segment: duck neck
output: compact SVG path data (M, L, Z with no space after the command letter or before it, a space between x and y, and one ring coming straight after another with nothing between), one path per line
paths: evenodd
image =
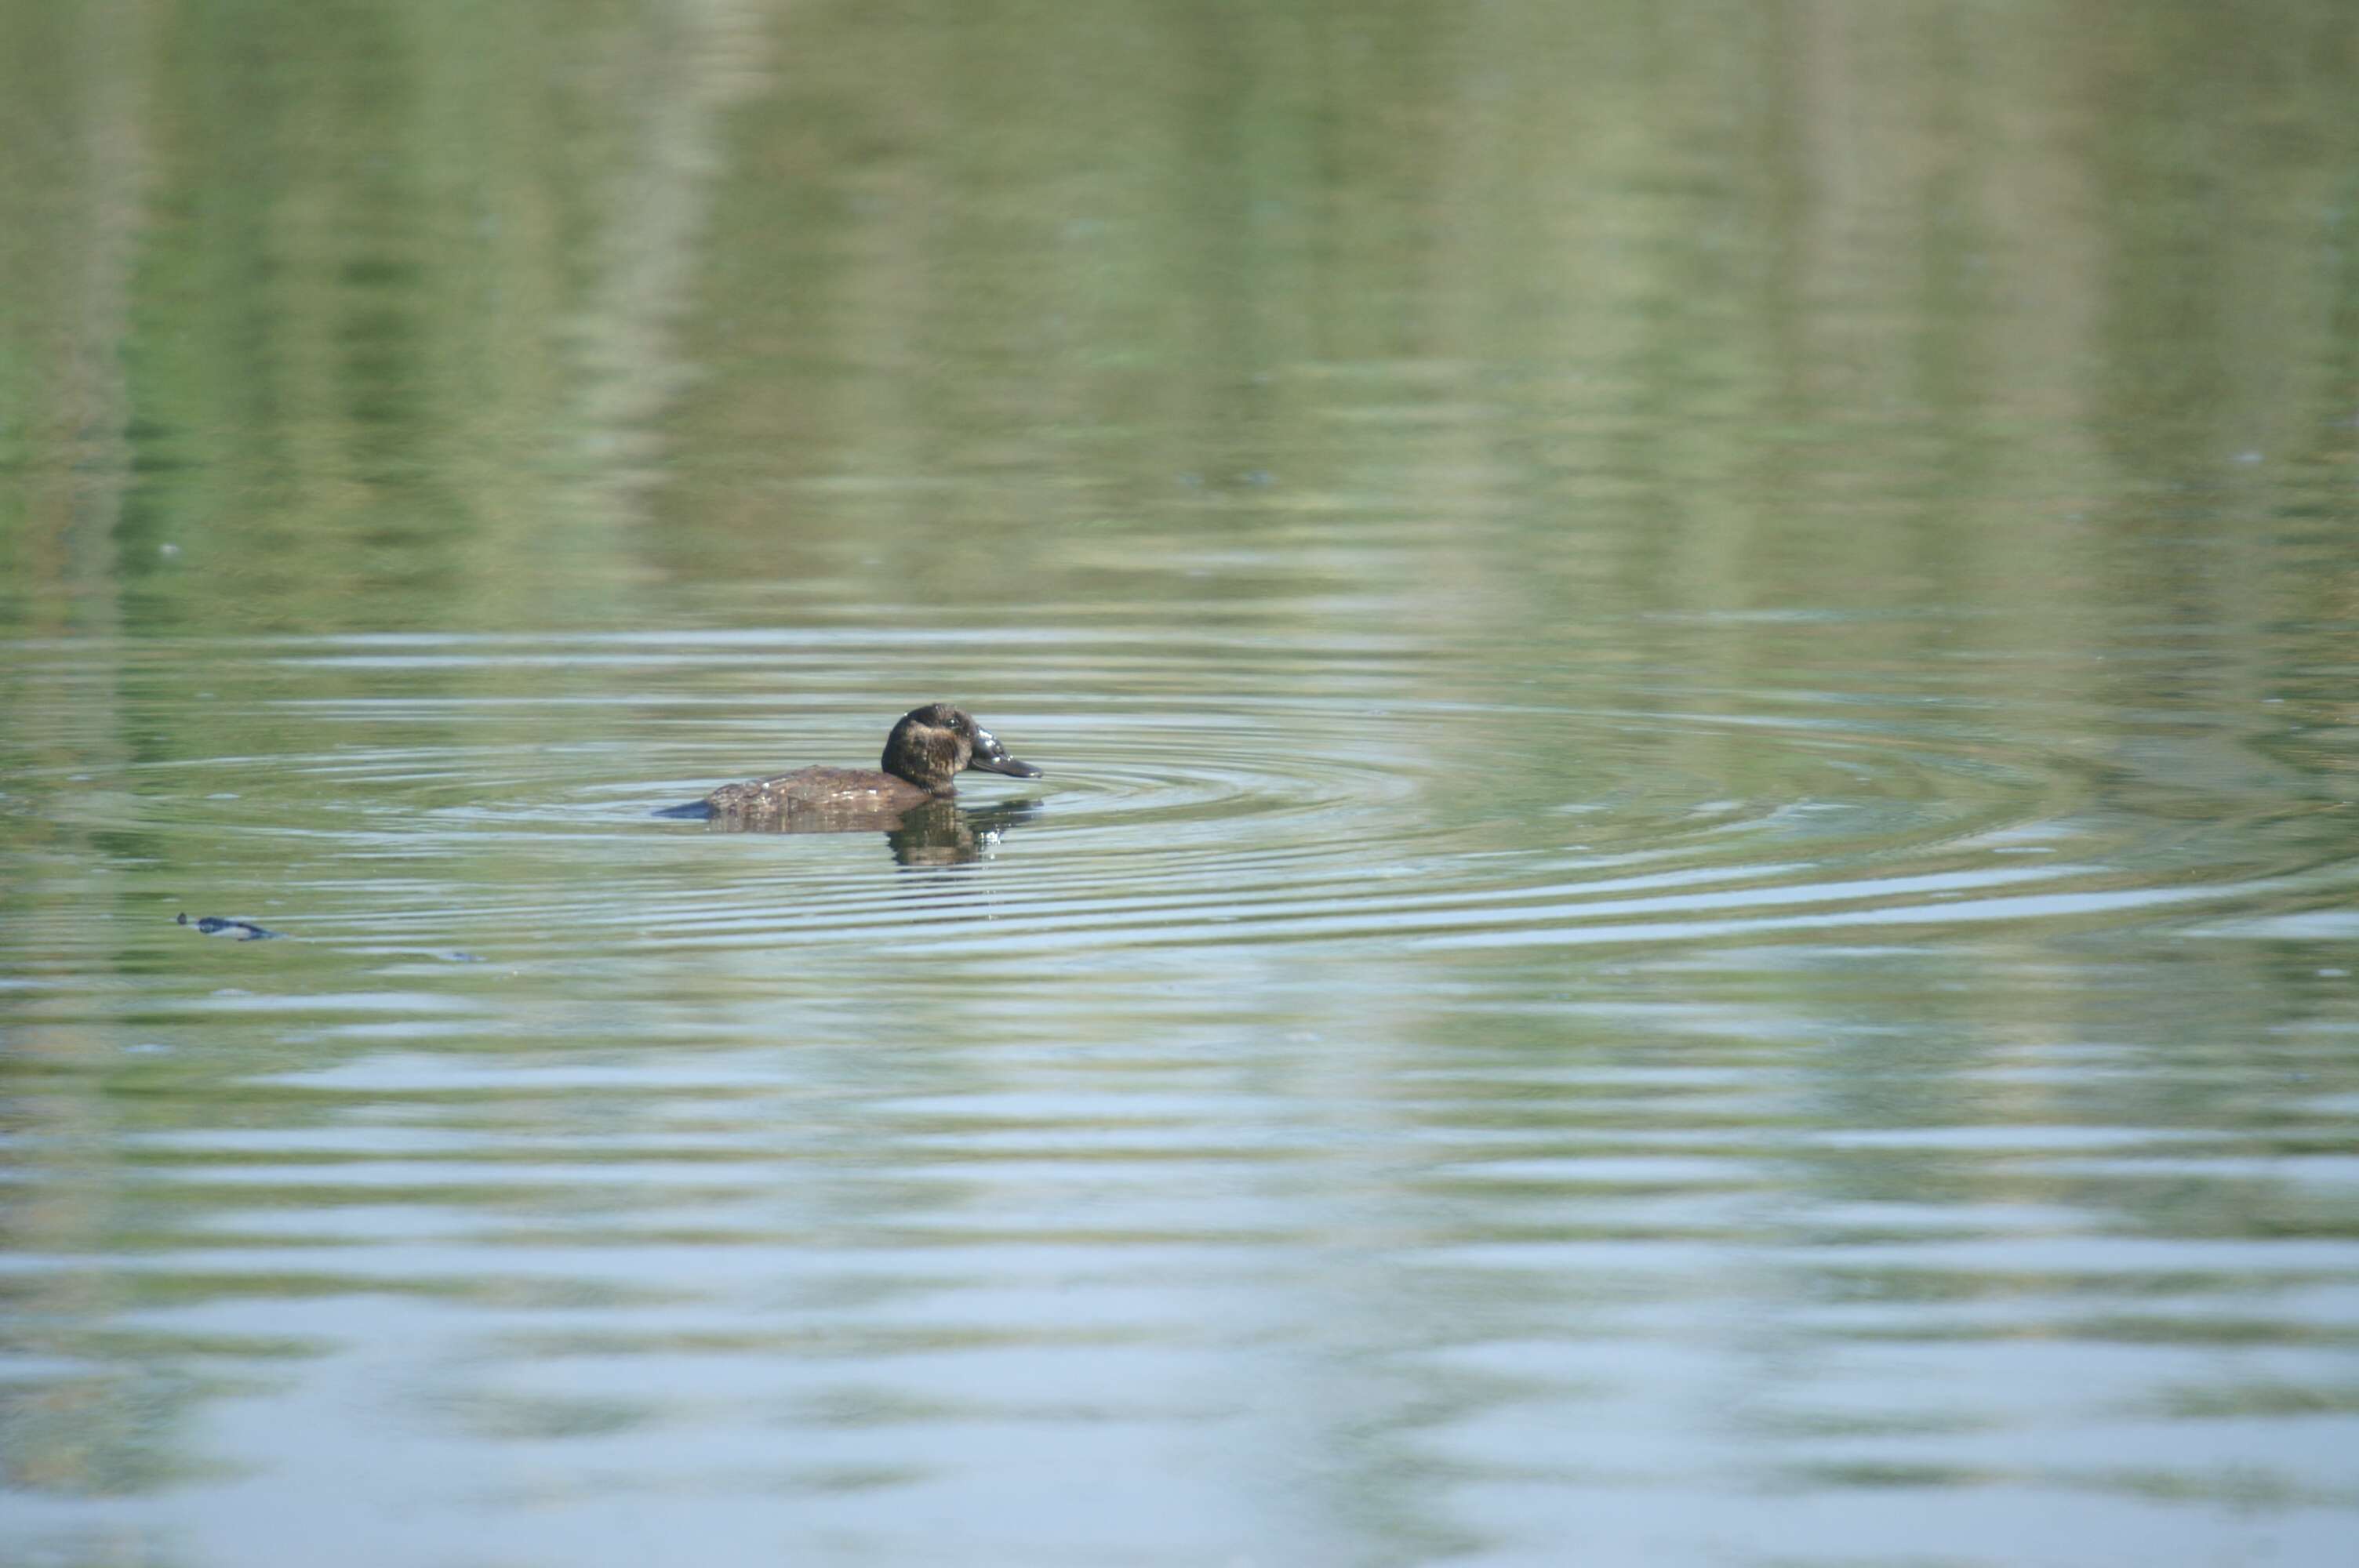
M955 738L938 731L929 732L905 728L897 730L888 741L882 762L883 770L941 797L953 795L955 778L962 762Z

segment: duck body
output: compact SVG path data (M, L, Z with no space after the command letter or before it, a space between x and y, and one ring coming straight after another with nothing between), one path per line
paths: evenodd
M1041 777L1041 769L1014 758L995 737L953 704L935 703L909 711L891 730L878 770L815 766L754 781L721 785L701 801L658 813L665 816L725 820L734 826L774 826L822 831L895 827L904 814L954 798L956 774L969 768L1021 778Z
M876 770L814 766L764 779L721 785L700 802L713 816L758 816L799 814L896 814L951 797L948 790L939 793L887 773Z

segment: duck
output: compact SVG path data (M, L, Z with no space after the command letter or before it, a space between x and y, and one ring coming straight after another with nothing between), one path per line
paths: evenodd
M807 826L816 828L893 827L904 814L954 799L956 774L970 769L1028 780L1044 776L1041 768L1013 757L1000 741L962 708L945 701L913 708L897 721L887 737L878 770L816 766L754 781L720 785L700 801L658 811L658 816L723 820L734 826Z

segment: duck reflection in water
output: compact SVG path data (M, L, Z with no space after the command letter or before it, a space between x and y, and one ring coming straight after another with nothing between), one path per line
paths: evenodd
M769 819L714 815L710 827L720 831L796 833L884 832L896 862L905 868L949 867L977 861L993 849L1006 832L1039 815L1039 804L1029 800L968 808L951 801L936 801L897 812L843 813L825 810L804 811Z
M884 750L881 770L817 767L716 788L702 800L658 811L658 816L707 820L723 830L781 832L885 831L899 864L940 866L975 860L1006 831L1037 813L1037 803L1016 802L969 812L955 804L955 776L973 769L1027 779L1041 777L1042 769L1014 758L995 736L955 705L936 703L910 710L894 726Z

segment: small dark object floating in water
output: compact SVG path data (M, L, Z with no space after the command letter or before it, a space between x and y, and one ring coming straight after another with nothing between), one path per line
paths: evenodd
M201 933L209 935L223 935L241 941L278 938L282 934L246 921L215 916L204 916L193 920L183 911L177 915L176 924L184 926L192 926Z

